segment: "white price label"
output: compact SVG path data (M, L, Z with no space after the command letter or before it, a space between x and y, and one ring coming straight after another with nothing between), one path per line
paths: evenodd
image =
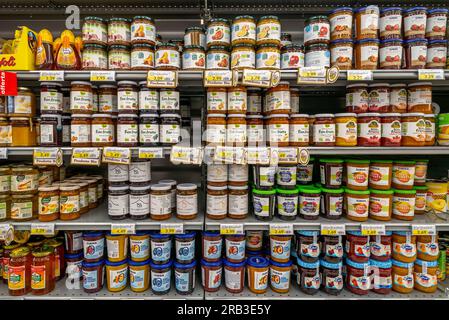
M278 160L279 163L289 163L296 164L298 160L298 148L286 147L279 147L281 148L277 148ZM273 151L276 148L272 148Z
M342 225L336 224L322 224L321 227L321 234L324 235L334 236L341 235L345 235L346 231L345 229L345 225L341 224Z
M202 149L200 148L183 147L179 146L173 146L171 151L170 158L171 162L175 164L201 164L202 160Z
M114 82L115 80L115 71L91 71L90 74L90 81L95 82Z
M56 166L60 167L63 163L63 159L62 150L59 148L35 148L33 151L33 165L40 166L38 165L49 166Z
M434 225L412 225L412 235L420 236L421 235L436 235L436 226Z
M111 224L111 234L118 235L124 235L135 234L136 229L135 228L135 224Z
M245 149L242 147L225 147L219 146L215 148L214 157L214 161L218 163L233 164L245 164Z
M4 241L7 244L11 243L13 241L14 237L14 229L13 225L7 224L0 224L0 241Z
M6 148L0 148L0 159L7 159L7 157L8 149Z
M204 80L204 87L231 87L236 85L238 80L238 73L230 70L205 70L203 78Z
M130 160L131 152L129 148L111 147L106 147L103 149L102 162L104 163L125 164L129 164Z
M272 87L272 71L268 70L245 69L243 71L242 84L248 86L262 87L267 88Z
M243 224L220 224L220 234L225 235L239 235L244 234L244 231Z
M298 74L297 83L300 84L306 84L310 83L315 84L326 84L327 78L327 68L325 67L303 67L298 69Z
M183 234L184 232L184 227L182 223L161 223L160 228L160 233L163 234Z
M269 164L270 162L270 149L266 148L249 147L246 150L247 163L250 164Z
M362 224L361 227L361 234L365 236L385 235L386 233L385 225L375 224Z
M293 224L281 223L277 224L277 223L273 224L270 224L269 229L269 234L272 235L293 235Z
M440 69L419 69L418 72L418 79L421 80L427 81L432 80L445 80L444 70Z
M74 165L90 165L99 166L100 164L101 149L99 148L73 148L72 153L71 160L71 164Z
M147 86L151 88L174 88L178 86L178 80L177 73L176 71L162 70L150 70L152 71L148 71L147 78Z
M163 148L139 148L138 151L138 157L141 159L147 159L164 158L164 152Z
M347 70L347 80L350 81L372 81L373 79L373 72L370 70Z
M31 226L31 233L32 235L36 235L51 236L55 234L55 225L50 223L32 223Z
M43 82L56 81L64 81L64 71L40 71L39 81Z

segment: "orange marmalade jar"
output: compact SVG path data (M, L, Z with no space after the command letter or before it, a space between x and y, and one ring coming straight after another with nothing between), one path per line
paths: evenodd
M298 147L303 146L309 146L309 130L310 128L308 118L310 117L306 114L293 114L290 116L289 131L289 145Z
M226 135L226 145L231 146L238 146L242 147L246 145L247 141L246 115L238 114L232 114L228 115Z
M349 147L353 146L357 146L357 118L356 113L339 113L335 115L336 137L336 146Z
M264 114L281 114L290 113L291 108L290 103L290 88L288 82L280 82L278 86L268 89L266 93L266 103L264 109Z
M206 143L209 145L213 144L214 145L224 145L226 138L226 115L222 114L210 114L207 116L206 135Z
M412 83L408 85L408 105L407 112L421 112L427 114L432 114L432 82L419 82L417 83Z
M289 146L289 114L274 114L267 117L266 123L267 131L267 139L269 147L274 147L276 146L281 147L285 147Z
M401 128L402 132L401 145L404 146L424 146L426 142L426 124L424 118L424 113L406 113L402 114L401 121Z

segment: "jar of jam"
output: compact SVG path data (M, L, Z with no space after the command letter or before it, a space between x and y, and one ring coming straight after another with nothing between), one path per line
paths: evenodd
M372 279L373 281L371 291L381 294L388 294L391 292L392 284L392 264L391 260L385 261L381 261L370 259L369 263L372 274Z
M423 7L415 7L408 9L404 10L404 38L407 40L419 38L425 38L426 25L427 15L427 8Z
M339 39L352 39L353 9L350 7L341 7L331 11L329 15L330 31L330 40L333 41Z
M219 18L213 18L207 23L206 40L206 44L208 48L215 46L223 46L228 47L231 43L231 32L229 22L227 19Z
M337 263L342 262L343 253L344 249L343 247L342 236L328 236L324 235L322 238L321 247L322 259L320 263L326 262L331 263Z
M246 119L247 123L247 142L248 146L257 146L265 146L266 142L264 125L263 124L263 116L261 115L247 115Z
M371 280L370 267L368 262L363 263L359 263L346 259L346 269L347 273L346 282L346 286L350 292L359 295L367 295L371 286Z
M369 103L368 108L369 112L389 112L390 106L390 85L387 83L378 83L369 85Z
M15 249L11 251L9 255L8 274L8 288L10 296L19 296L27 294L31 291L31 271L32 261L31 250L27 247L23 246Z
M378 65L379 57L379 40L374 38L360 40L355 43L355 69L366 70L373 70L377 69Z
M242 70L246 68L255 69L256 65L256 54L254 49L251 45L245 44L238 44L233 47L231 54L231 69L236 70Z
M362 113L358 115L357 121L358 129L358 146L371 147L377 147L381 145L381 132L380 113Z
M47 222L55 220L59 218L59 186L40 186L39 189L39 194L38 198L39 206L39 221Z
M87 70L106 70L108 66L108 60L106 48L105 46L96 44L86 44L83 49L82 56L82 69Z
M385 113L380 115L381 121L381 146L399 147L401 144L401 113Z
M402 8L398 7L388 7L380 10L379 28L380 40L395 39L402 39Z
M82 28L82 40L84 44L96 44L107 45L107 28L105 20L99 17L92 16L84 17L84 22Z
M98 89L98 109L100 113L107 113L116 114L118 113L117 106L117 86L113 85L100 85Z
M118 116L117 129L117 146L122 147L138 147L138 116L134 114L121 114Z
M52 247L44 246L39 248L39 247L32 250L31 277L31 289L33 295L44 295L49 293L54 290L55 284L54 266L55 262L55 258Z
M316 231L300 231L296 233L296 239L297 241L296 246L297 254L300 259L305 262L311 263L318 262L320 253L321 252L320 247L318 240L319 233Z
M75 81L71 83L70 100L71 100L70 105L70 109L72 114L88 114L92 113L93 109L93 101L92 86L89 82Z
M408 105L407 112L421 112L427 114L433 114L432 107L432 82L419 82L417 83L412 83L408 85L408 102L407 100Z
M418 214L423 214L426 212L427 192L429 188L426 186L414 186L415 191L416 189L415 206L415 215Z
M162 43L157 45L156 49L155 58L155 70L179 70L181 67L181 61L180 54L178 50L177 45L172 43Z
M435 119L435 115L431 114L425 114L424 117L425 122L426 126L425 131L426 136L425 145L427 146L431 146L435 145L436 139L435 134L436 130Z
M155 52L152 46L148 44L141 43L139 44L133 44L131 51L131 70L147 70L154 69L154 56Z
M438 240L438 236L432 235L426 235L424 236L418 236L417 239L417 259L424 261L437 261L440 252L439 249Z
M403 113L407 112L407 93L406 84L398 83L394 84L390 84L390 106L391 112Z
M350 220L363 222L368 220L369 210L370 190L361 191L353 190L346 188L345 191L345 205L347 218Z
M206 37L204 28L200 27L189 27L185 29L184 38L184 45L187 46L191 45L200 46L204 49L206 48Z
M96 147L113 146L115 141L115 133L114 126L112 120L112 116L109 114L93 114L92 117L92 124L91 128L92 140L92 146Z
M259 46L256 52L256 68L258 69L275 70L279 70L281 66L281 57L280 50L278 45L271 44L263 44Z
M428 42L426 62L426 69L446 69L447 53L447 40L433 40Z
M314 16L305 20L304 35L304 45L307 46L313 44L319 43L323 43L328 44L330 40L330 25L327 16Z
M405 190L395 189L393 199L393 208L392 213L393 217L399 220L405 220L410 221L414 219L414 210L415 206L416 190Z
M288 190L290 189L283 189L279 188L276 190L277 194L277 207L279 218L283 220L295 220L298 212L298 189Z
M297 259L298 269L298 273L297 282L301 291L308 295L312 295L317 293L321 285L321 282L319 268L320 264L319 261L313 262L306 262L298 257Z
M333 114L316 114L315 121L313 125L313 141L315 146L321 146L319 147L328 146L334 146L336 138L336 129L335 122Z
M138 87L136 82L130 81L118 81L117 100L117 108L119 113L124 113L137 114L139 105L138 100Z
M171 186L166 184L156 184L151 186L150 197L150 215L151 219L158 220L165 220L170 218L172 214L171 197Z
M364 236L358 231L348 231L346 239L345 251L347 255L347 259L351 259L353 262L362 263L368 263L370 256L370 241L369 236Z
M223 259L224 269L224 275L225 289L229 292L234 293L232 294L240 293L244 290L245 276L245 261L234 263L227 259Z
M290 70L294 69L295 70L301 67L304 67L304 49L302 46L290 44L290 45L283 46L281 50L281 69L284 70Z
M130 45L131 37L130 23L128 19L122 18L113 17L109 19L107 28L108 32L108 45L121 45L128 46Z
M227 186L214 186L208 185L207 187L206 208L207 206L206 213L207 217L211 219L223 219L226 217L228 210L228 190Z
M387 231L385 235L378 235L370 237L370 260L383 261L388 261L391 259L392 245L392 231Z
M369 213L369 217L375 220L386 221L391 220L393 203L393 196L394 190L380 190L370 189Z
M403 57L403 51L402 40L398 39L388 39L380 41L379 56L379 63L380 69L401 69L403 64L402 55Z
M346 180L345 178L347 188L354 190L364 191L368 189L369 166L370 160L355 159L346 160Z
M273 114L268 116L265 124L267 128L268 126L267 133L267 137L268 145L274 147L274 146L283 147L287 147L289 144L289 118L288 114Z
M215 292L219 290L221 285L222 279L222 272L223 274L222 265L222 260L214 262L209 262L201 259L201 266L202 284L204 291L209 292Z
M267 90L265 95L264 114L275 114L279 113L284 114L290 113L291 109L291 100L289 87L289 83L284 81L280 81L278 85Z
M357 145L357 115L354 113L335 113L336 133L336 146L346 147L355 146Z
M415 172L415 166L416 162L412 161L398 160L399 161L394 161L393 165L392 174L392 187L396 189L409 190L413 189Z
M320 161L320 181L322 185L326 188L333 189L338 189L342 186L343 166L343 160L339 159L331 159L321 158Z
M229 70L230 68L230 61L231 57L229 52L225 46L211 46L208 50L206 56L206 69L211 70Z
M161 120L160 131L160 143L167 145L171 145L179 143L181 140L181 118L179 114L171 113L170 113L160 115Z
M297 147L302 146L309 146L309 123L308 121L309 115L305 114L293 114L290 116L289 131L289 145Z
M246 122L245 115L237 114L229 114L228 117L226 129L226 145L231 146L238 146L242 147L246 145L247 141Z
M223 241L222 236L219 232L207 231L203 231L202 236L202 259L207 262L214 262L221 261Z
M415 162L415 168L414 185L417 186L425 186L426 184L429 160L427 159L416 159Z
M45 82L41 82L40 93L40 104L41 114L56 113L62 113L63 109L63 99L62 88L61 90L62 85L59 83Z
M347 112L362 113L367 112L368 110L369 99L368 86L367 84L352 84L347 86L346 87L346 108L345 106Z
M392 271L393 283L392 287L393 291L395 291L403 294L407 294L413 292L414 282L414 276L413 272L414 262L406 263L392 259Z
M281 24L278 17L270 15L271 16L263 16L258 20L256 28L256 45L259 46L263 44L270 44L274 45L279 46L281 42L280 40L281 34Z
M416 241L416 236L412 236L410 232L393 232L392 241L392 259L405 263L410 263L415 261L417 256Z
M318 219L320 211L320 205L321 189L317 188L309 187L299 187L299 216L307 220L314 220Z
M127 218L129 215L130 204L129 199L129 185L122 185L114 186L110 185L108 192L108 215L110 219L117 220L121 220Z
M418 38L414 39L405 41L404 48L405 48L406 68L409 69L424 69L426 65L427 59L427 40L423 38Z
M435 8L427 11L427 15L426 28L425 37L431 41L434 40L440 40L446 38L446 27L447 23L448 9L444 8Z
M344 191L345 190L341 188L337 189L330 189L322 187L321 190L320 211L321 215L328 219L335 220L341 218L343 211Z
M402 135L401 146L424 146L426 141L426 124L424 118L424 113L403 113L401 119L401 129Z
M204 70L206 65L205 60L205 52L203 48L199 46L189 45L191 46L185 46L184 49L182 56L182 68L185 70Z
M321 286L326 293L332 295L339 295L343 289L343 285L344 281L342 271L343 265L342 267L342 262L338 262L334 263L323 260L320 261L321 272L320 274L322 282Z
M276 194L276 190L261 190L253 188L252 193L252 201L253 205L254 215L256 219L264 221L269 221L273 219L274 214L275 210Z
M122 45L113 45L109 47L108 56L108 69L111 70L129 70L131 66L131 56L130 51L128 46Z
M434 261L430 262L417 259L414 266L414 280L415 278L414 288L419 291L427 293L433 293L437 291L438 285L437 275L439 271L438 262Z
M352 69L353 59L353 41L350 39L338 39L330 42L330 58L331 66L337 66L341 70L348 70Z
M327 44L317 43L318 44L313 44L305 47L305 54L304 63L305 67L311 67L315 66L322 67L330 67L331 63L330 62L330 57L331 55Z
M228 186L228 212L227 217L234 219L243 219L247 217L248 213L248 186L246 185L244 186Z
M355 34L357 40L368 39L374 39L378 37L379 23L379 7L371 5L371 6L363 7L359 9L355 10Z
M131 42L133 45L139 43L143 43L148 44L154 46L156 41L156 28L153 19L149 17L145 16L135 16L132 21L131 26Z

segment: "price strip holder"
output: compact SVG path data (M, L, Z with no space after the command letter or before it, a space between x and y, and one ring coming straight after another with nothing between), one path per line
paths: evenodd
M39 71L39 81L44 82L63 81L64 81L64 71L47 70L45 71Z
M243 224L220 224L220 234L225 235L239 235L244 234L244 231Z
M204 87L233 87L237 85L238 81L238 71L236 70L230 71L232 70L205 70L203 75L204 83Z
M418 80L430 81L431 80L445 80L444 70L440 69L419 69L418 72Z
M235 147L227 147L219 146L215 148L214 157L214 162L228 164L246 164L245 155L245 150L242 146L241 148Z
M72 153L71 160L71 164L74 165L85 165L98 166L100 165L101 153L101 149L99 148L73 148Z
M164 158L164 149L162 148L154 148L148 147L150 148L139 148L138 151L138 158L143 159L147 159Z
M321 235L327 235L332 236L345 235L346 232L344 224L321 224Z
M423 235L430 235L432 236L437 234L435 225L412 225L412 235L420 236Z
M250 147L246 148L246 154L247 162L248 164L259 165L266 165L270 163L270 149L268 148Z
M326 84L327 82L327 68L325 67L303 67L298 69L298 74L297 83L300 84Z
M14 239L14 226L10 224L0 224L0 241L4 241L7 244L11 243Z
M203 153L201 148L184 147L178 146L173 146L171 152L170 157L170 161L175 164L195 164L200 165L202 162L202 155Z
M373 79L373 72L370 70L347 70L347 80L350 81L372 81Z
M278 162L283 163L293 164L297 164L298 158L298 148L288 147L279 147L278 149L277 147L278 158ZM272 150L274 149L273 147Z
M124 235L135 234L136 229L135 228L135 224L111 224L111 234L118 235Z
M90 81L93 82L114 82L115 80L115 71L91 71L90 74Z
M147 86L151 88L176 88L178 85L178 75L176 71L164 70L149 70L147 76Z
M60 167L63 163L63 154L61 148L35 148L33 151L33 165L40 166L38 165L49 166L56 166Z
M184 232L184 227L182 223L161 223L160 228L160 233L163 234L183 234Z
M46 223L32 223L31 226L31 234L33 235L52 236L55 234L55 226L54 224Z
M270 224L269 229L269 234L272 235L293 235L293 224L283 223L273 223L275 224Z
M280 75L278 71L263 70L249 69L243 69L242 84L248 86L267 88L273 87L279 83ZM274 74L276 76L272 79ZM274 73L277 72L277 74Z
M8 155L8 148L0 148L0 159L7 159Z
M102 163L123 164L130 164L131 151L129 148L113 147L104 147L102 157Z
M365 236L372 236L381 235L385 235L386 233L385 225L377 224L361 224L361 234Z

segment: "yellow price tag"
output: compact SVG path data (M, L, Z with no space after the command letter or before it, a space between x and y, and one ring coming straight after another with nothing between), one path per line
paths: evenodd
M115 158L120 158L122 155L122 153L117 151L108 151L105 153L106 157Z
M260 81L261 79L261 77L257 75L248 75L245 80L250 81Z
M112 224L111 227L111 234L118 235L135 234L135 224Z
M220 234L225 235L230 235L243 234L243 224L221 224L220 227Z
M434 225L412 225L412 235L420 236L425 235L436 235L436 226Z
M50 153L48 152L36 151L35 153L35 157L42 158L48 158L50 157Z
M78 153L74 153L73 156L73 157L78 158L87 158L89 157L89 153L85 152L76 152Z
M160 231L161 234L180 234L184 233L183 223L165 223L161 224Z
M39 223L32 223L31 226L30 230L32 235L44 235L42 236L50 235L54 235L55 233L55 229L54 224L50 224L46 223L45 224Z
M163 76L155 75L150 75L148 78L149 81L160 81L164 80L164 77Z
M324 235L334 236L339 235L344 235L346 231L345 229L345 225L321 225L321 234Z
M212 76L212 75L208 76L206 78L207 81L221 81L223 80L222 76L216 75Z

